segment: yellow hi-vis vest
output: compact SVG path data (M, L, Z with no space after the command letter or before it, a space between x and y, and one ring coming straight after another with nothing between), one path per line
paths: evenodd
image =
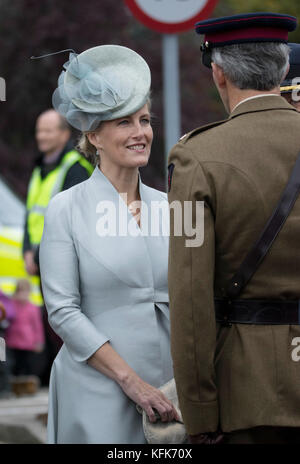
M89 175L91 175L94 169L92 165L76 151L72 150L65 154L61 161L62 162L43 179L41 177L41 171L39 166L34 169L29 185L27 200L27 214L28 212L27 225L31 245L39 245L42 237L44 224L44 217L45 211L52 197L61 191L67 173L71 166L78 162L88 171Z
M35 304L40 306L44 303L40 291L40 281L38 276L29 276L26 272L22 254L23 232L23 228L4 226L0 226L0 290L8 296L12 296L15 290L17 281L24 278L30 280L31 286L30 301Z

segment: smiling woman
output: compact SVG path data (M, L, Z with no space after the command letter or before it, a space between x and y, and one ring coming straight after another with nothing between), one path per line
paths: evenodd
M138 124L145 134L148 143L141 143L150 149L147 161L148 163L153 136L151 125L151 102L150 97L143 108L142 108L132 115L108 122L103 121L95 131L82 133L79 139L77 147L79 151L85 155L88 160L92 162L95 166L99 163L100 164L101 160L105 154L101 148L97 148L97 143L96 139L99 139L100 134L101 141L109 131L113 131L115 127L119 127L126 128L126 132L122 131L124 138L127 134L134 137L134 142L141 140L136 134ZM132 147L136 147L137 143L133 143ZM103 167L103 161L100 166ZM94 139L94 143L90 141ZM101 155L101 158L97 158ZM144 164L139 165L143 166Z
M141 418L136 408L136 403L143 408L152 422L156 421L156 410L164 423L180 418L176 409L158 388L173 377L169 338L169 321L167 271L168 259L168 236L164 233L169 223L168 211L163 217L161 230L154 237L144 233L148 224L145 215L139 215L133 205L141 205L142 212L151 211L151 204L168 200L166 194L145 185L141 182L139 167L148 164L153 136L150 114L150 71L145 61L133 51L124 47L108 45L93 48L77 56L71 55L53 98L54 107L65 116L71 125L82 131L80 148L87 155L99 154L94 172L88 180L54 197L48 206L40 252L40 265L44 297L51 327L65 341L52 366L49 395L48 443L146 443ZM125 217L126 227L131 233L119 229L116 235L99 234L97 225L103 218L97 216L104 204L110 204L118 217Z
M153 138L153 134L150 122L150 114L146 103L142 108L133 114L126 117L111 121L107 121L102 123L98 131L88 134L89 141L95 146L100 156L101 162L101 170L105 169L106 171L111 168L111 164L129 168L132 168L147 165L150 154L151 146Z
M89 132L83 132L80 137L78 142L77 149L86 156L86 157L95 167L99 163L100 165L100 159L98 158L100 154L95 145L90 142L90 135L94 132L91 131ZM151 125L151 101L150 96L146 103L146 111L145 118L149 120L149 125ZM119 123L125 126L128 122L126 117L119 119ZM99 124L99 127L94 131L99 133L105 123L103 122ZM131 118L133 115L128 116Z

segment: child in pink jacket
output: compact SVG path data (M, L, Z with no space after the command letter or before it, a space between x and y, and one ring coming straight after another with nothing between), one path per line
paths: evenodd
M44 344L44 331L42 321L41 309L29 302L30 284L28 280L23 279L18 281L16 289L11 301L15 316L5 333L5 338L7 350L10 360L12 372L16 376L32 374L32 365L34 358L34 353L43 351Z

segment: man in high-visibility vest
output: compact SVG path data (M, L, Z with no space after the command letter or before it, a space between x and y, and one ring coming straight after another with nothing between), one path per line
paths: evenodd
M93 170L92 165L74 149L70 140L71 135L71 131L65 119L57 112L51 109L44 112L38 117L36 125L36 141L41 155L36 161L36 165L33 171L29 185L27 199L27 211L25 225L23 247L23 253L27 272L31 275L38 274L38 251L43 231L44 219L44 214L50 200L56 193L69 188L89 178Z
M38 117L36 125L36 140L41 156L36 160L36 164L31 177L28 189L26 208L26 214L23 247L23 253L26 270L30 275L39 275L39 245L43 234L44 218L45 211L51 198L59 192L67 189L89 178L93 170L93 166L81 155L74 148L71 141L71 130L66 120L55 110L51 109L44 112ZM47 358L41 377L42 383L48 383L51 364L62 342L51 328L47 320L47 313L44 309L43 315L46 337L46 352L43 356Z

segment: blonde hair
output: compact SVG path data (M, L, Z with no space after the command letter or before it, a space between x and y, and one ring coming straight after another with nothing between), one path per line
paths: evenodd
M97 150L95 146L91 144L88 138L87 134L91 132L85 132L80 135L76 148L79 151L95 166L97 165Z
M90 161L95 167L98 163L98 157L100 163L100 159L96 148L93 144L91 144L88 138L88 134L94 132L95 132L101 127L101 123L95 131L82 132L80 136L79 137L76 149L80 152ZM151 111L151 98L149 97L146 103L147 103L149 111Z

